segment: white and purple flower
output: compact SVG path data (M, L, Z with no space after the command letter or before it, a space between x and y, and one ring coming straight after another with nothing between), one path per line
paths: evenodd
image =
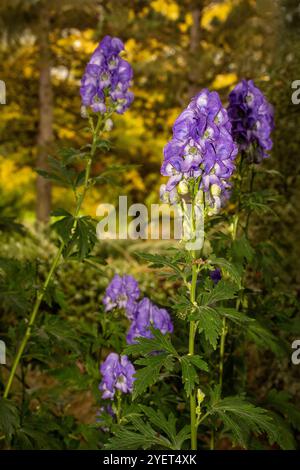
M81 81L81 86L80 91L83 107L91 107L94 112L106 113L108 106L107 99L109 96L111 103L111 109L122 115L134 99L133 93L128 90L133 76L132 66L118 54L124 49L123 42L118 38L113 38L109 36L105 36L94 52L87 66Z
M106 290L104 295L103 302L105 306L105 311L110 311L114 309L114 308L125 309L127 317L130 319L133 319L133 314L136 306L136 302L140 295L140 292L137 281L130 275L125 275L121 276L116 274L108 286Z
M124 355L120 355L120 356L116 353L110 353L100 367L100 371L102 375L102 380L99 386L99 389L102 393L102 399L113 399L115 394L116 390L118 390L125 394L132 392L133 388L135 369L131 362L129 361L128 357Z
M238 150L231 134L231 125L227 113L220 100L218 93L204 89L192 99L188 106L176 120L173 129L173 137L164 148L164 159L161 169L162 175L170 177L164 190L171 192L183 181L188 184L191 179L197 182L198 188L205 192L209 192L213 184L220 188L220 192L224 196L230 186L228 181L235 168L234 161L237 155Z
M136 304L136 308L134 312L134 318L127 334L127 343L132 344L136 342L136 338L140 337L151 338L153 337L152 332L151 334L150 326L161 331L162 334L171 333L173 332L173 325L169 314L166 309L160 308L154 304L146 297Z
M272 147L272 142L270 135L274 128L274 114L272 106L268 102L262 92L254 84L252 80L243 80L229 93L229 100L228 113L232 126L232 134L241 152L245 152L250 162L259 163L264 158L268 157L268 152Z

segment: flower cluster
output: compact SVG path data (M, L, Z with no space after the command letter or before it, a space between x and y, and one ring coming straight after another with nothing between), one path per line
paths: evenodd
M177 119L173 127L173 137L164 148L164 159L161 169L162 176L170 176L167 184L160 189L166 199L165 191L169 193L170 199L176 199L176 190L182 195L189 193L190 183L196 181L197 187L206 193L212 190L215 194L224 195L229 185L228 181L235 168L234 161L237 154L237 147L231 135L231 126L227 112L223 106L217 92L210 92L206 88L192 99L188 106Z
M164 309L159 307L154 304L146 297L140 301L136 301L140 295L140 291L136 280L132 276L128 275L120 276L116 274L108 286L105 293L103 300L105 307L105 311L109 311L115 308L125 309L126 315L132 322L127 335L127 343L132 344L137 337L141 337L151 338L152 334L150 330L150 325L159 330L164 334L173 332L173 327L169 313Z
M120 390L123 393L131 393L133 389L134 376L135 372L135 368L125 355L120 356L115 353L110 353L100 367L100 371L102 375L102 380L99 386L99 389L102 393L102 399L113 399L115 394L116 390Z
M140 292L137 281L133 277L129 275L120 276L116 274L108 286L105 293L103 300L105 307L105 311L109 311L115 308L125 309L127 315L129 319L133 319L133 314L136 306L136 302L139 296L140 296Z
M128 90L133 74L132 68L128 62L120 57L120 53L124 48L122 41L118 38L113 38L109 36L105 36L94 52L87 66L84 74L82 78L80 91L83 107L91 107L93 111L103 113L114 110L118 113L121 114L129 107L133 100L133 93Z
M250 162L260 163L264 157L268 156L267 152L272 148L272 142L270 135L274 128L273 109L266 99L262 92L255 86L252 80L243 80L229 93L229 100L228 113L232 126L232 134L239 147L239 150L245 152Z
M138 337L152 338L152 334L150 330L150 326L161 331L162 334L171 333L173 332L173 325L170 318L169 314L166 309L160 308L154 304L149 299L145 297L141 301L137 303L135 311L134 318L132 322L126 338L128 344L133 344Z

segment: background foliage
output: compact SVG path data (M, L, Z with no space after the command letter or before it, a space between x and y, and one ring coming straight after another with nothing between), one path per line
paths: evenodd
M299 231L300 187L299 183L300 107L291 103L291 82L300 78L300 17L299 2L295 0L180 0L130 1L113 0L105 2L47 2L50 25L49 36L51 82L53 93L53 139L49 150L53 156L62 147L81 147L87 140L84 120L80 116L79 82L87 60L102 36L108 34L123 37L127 58L134 68L134 106L122 117L115 119L111 151L103 154L94 170L97 175L107 163L138 164L122 174L122 187L106 185L94 187L85 203L84 212L93 216L99 202L117 202L118 193L127 194L133 202L158 203L159 186L164 179L158 178L163 146L170 137L172 123L194 92L204 87L218 90L224 102L229 91L241 78L253 78L275 107L274 150L255 180L257 199L253 204L250 232L252 256L247 275L252 310L267 326L272 322L273 333L283 340L283 351L273 350L270 343L250 341L244 349L231 348L239 352L227 364L225 388L228 394L238 393L246 383L248 393L277 410L292 423L295 440L299 438L300 418L290 403L300 406L300 388L297 367L291 364L289 344L300 335L299 308L300 256ZM164 243L97 243L94 259L79 266L71 261L61 267L43 305L41 317L19 371L15 387L15 404L0 402L0 421L7 435L13 435L12 448L94 448L103 446L107 439L106 433L94 424L101 402L98 388L99 364L111 349L123 350L126 319L111 321L104 315L101 302L105 287L115 272L129 272L137 278L144 293L161 305L169 306L177 290L176 281L163 277L136 258L135 251L166 252ZM7 89L7 104L1 107L0 134L1 257L0 262L1 307L0 336L6 341L11 361L15 344L25 327L24 322L39 279L43 278L57 241L48 228L35 227L37 140L39 129L39 30L35 25L43 1L14 1L3 2L0 10L2 21L6 26L0 43L1 79L5 81ZM184 423L185 407L178 391L178 402L171 402L165 383L159 383L145 398L145 404L164 403L167 411L176 408ZM72 201L67 190L58 186L52 186L52 208L63 206L70 210ZM257 210L266 193L278 195L268 201L272 211ZM7 375L6 367L0 366L0 383L2 387ZM231 446L225 435L218 443L219 449ZM15 406L21 409L20 418Z

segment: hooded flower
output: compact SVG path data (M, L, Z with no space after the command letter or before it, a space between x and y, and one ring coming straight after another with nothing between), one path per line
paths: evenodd
M135 368L125 355L120 356L115 353L110 353L100 367L100 371L102 375L102 380L99 386L99 390L102 392L102 399L113 399L115 394L116 390L120 390L123 393L131 393L133 389L133 384L134 380Z
M108 110L115 110L118 114L123 114L133 101L133 93L128 90L133 76L133 72L131 66L127 61L120 57L120 52L125 49L122 41L118 38L113 38L109 36L105 36L94 52L87 66L81 81L81 86L80 91L83 107L91 107L93 111L97 112L104 113Z
M230 185L228 181L235 168L234 161L237 154L237 147L231 136L231 125L229 121L227 112L222 105L218 94L204 89L192 99L188 106L176 120L173 129L173 137L164 149L164 159L161 169L162 175L170 177L163 191L172 191L178 187L180 191L188 186L191 179L198 181L198 188L208 193L213 185L218 187L222 196Z
M133 321L127 335L127 342L132 345L135 341L135 338L139 337L152 338L153 336L150 330L150 326L160 330L162 334L171 333L173 332L173 325L171 319L166 309L160 308L152 303L149 299L145 297L138 303L137 303Z
M218 268L215 269L209 273L211 279L215 285L222 279L222 274L220 269Z
M127 318L132 319L133 317L133 313L135 309L136 300L139 298L140 292L137 281L133 277L129 275L120 276L116 274L108 286L105 293L103 300L105 307L105 311L109 311L115 308L124 309L126 310Z
M229 93L229 100L228 113L232 126L232 134L239 147L240 151L245 152L250 162L260 163L264 157L268 157L268 152L272 147L272 142L270 135L274 128L273 108L268 102L262 92L255 86L253 80L243 80Z

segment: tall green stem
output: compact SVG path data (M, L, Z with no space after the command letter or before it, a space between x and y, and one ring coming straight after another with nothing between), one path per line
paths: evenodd
M220 354L219 373L219 379L220 391L222 391L223 381L224 358L225 350L225 344L226 336L227 332L226 319L227 318L223 317L223 321L221 338L220 347Z
M197 450L197 432L196 409L196 394L194 390L190 397L190 413L191 435L191 450ZM194 303L196 298L197 269L197 265L193 263L192 268L192 276L190 293L190 297L191 303ZM196 323L195 321L190 321L189 344L189 355L194 355L195 345Z
M53 260L46 278L42 287L37 296L31 312L25 334L21 342L14 360L4 392L3 398L7 398L9 393L21 358L31 335L33 326L38 313L41 303L44 298L46 291L59 263L61 256L66 244L62 241L54 259ZM99 115L96 127L93 130L93 138L90 155L87 161L85 172L85 177L83 190L77 200L77 203L74 215L75 220L72 231L76 226L76 219L78 216L88 188L92 161L96 150L98 135L102 121L101 117Z

